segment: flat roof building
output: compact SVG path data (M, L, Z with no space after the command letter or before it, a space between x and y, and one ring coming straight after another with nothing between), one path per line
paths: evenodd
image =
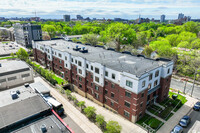
M9 132L25 133L30 132L34 133L35 132L41 132L45 129L47 133L70 133L70 132L63 122L62 123L58 117L53 113L50 107L45 100L30 87L28 86L21 86L8 90L7 90L0 92L0 132L4 133Z
M173 61L167 59L159 58L155 60L147 58L141 55L131 55L130 53L124 52L122 53L113 51L113 49L109 49L107 50L103 48L91 46L88 43L87 45L74 43L62 40L53 40L49 41L35 41L33 44L34 57L36 61L43 65L47 68L53 70L55 73L64 78L75 86L75 90L82 95L85 96L99 104L116 112L133 122L135 122L141 118L145 113L146 107L156 102L160 102L167 98L170 84L173 66Z
M0 60L0 91L3 90L10 89L8 88L14 87L25 84L26 83L30 83L34 81L33 76L33 71L31 67L24 62L22 61L18 61L14 60L16 61L12 61L2 62Z

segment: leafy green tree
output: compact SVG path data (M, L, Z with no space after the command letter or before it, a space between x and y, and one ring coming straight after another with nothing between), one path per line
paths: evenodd
M200 24L197 23L192 21L190 21L188 22L183 25L186 31L196 33L194 34L198 34L198 33L200 29Z
M14 56L14 53L11 53L10 56L14 58L15 54Z
M29 55L28 55L27 51L22 48L21 48L16 52L17 58L18 58L25 61L28 59Z
M97 45L98 43L98 36L95 34L86 34L82 36L81 41L83 43L88 43L92 45Z
M104 118L105 117L100 114L99 114L97 115L96 116L96 121L98 125L98 126L102 127L105 121Z
M89 119L95 118L94 117L96 109L94 107L90 106L89 106L85 108L84 111L84 112Z
M191 47L194 49L199 49L200 47L200 39L199 38L191 42Z
M169 42L171 46L176 47L178 45L177 42L178 35L176 34L173 34L166 36L166 38Z
M146 57L150 57L152 52L153 52L153 50L150 46L146 45L145 46L145 47L143 51L143 53Z
M65 93L69 99L70 96L71 98L71 91L67 89L65 92Z
M56 33L56 28L52 25L45 24L43 27L43 30L47 32L49 33L47 34L49 34L51 38L54 38Z
M81 108L81 112L82 110L85 105L85 101L81 101L77 103L77 106Z
M183 41L179 43L177 47L183 48L187 49L186 48L190 49L192 47L190 45L187 41Z
M118 123L119 122L113 121L109 121L106 126L107 131L105 132L108 133L120 133L122 128Z

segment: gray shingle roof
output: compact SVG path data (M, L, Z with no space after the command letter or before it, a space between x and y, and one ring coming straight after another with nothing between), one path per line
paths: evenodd
M82 44L79 44L70 42L63 40L59 39L61 40L42 41L37 41L36 43L42 44L45 45L49 45L56 49L61 51L65 51L69 53L74 56L79 56L87 59L88 61L101 63L102 64L109 68L122 72L124 71L125 72L130 73L139 77L143 74L162 65L167 64L171 61L157 61L149 59L142 57L132 56L134 55L123 54L118 52L102 49L104 48L95 47ZM82 53L78 51L74 51L73 48L75 48L78 44L79 48L85 47L85 49L88 49L88 53ZM56 44L57 45L52 45L52 44Z

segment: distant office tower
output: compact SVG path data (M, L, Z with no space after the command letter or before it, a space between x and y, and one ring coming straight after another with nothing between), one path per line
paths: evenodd
M165 15L161 15L160 22L165 22Z
M15 39L17 43L23 45L24 47L28 47L31 48L32 46L32 40L42 40L42 34L41 25L24 24L22 24L16 23L13 27L14 27L14 31Z
M71 21L70 20L70 15L63 15L64 21L65 22Z
M191 21L191 16L187 16L186 22L187 21Z
M83 20L83 17L81 15L77 15L77 20Z
M184 14L180 13L179 12L178 19L183 19L184 18Z

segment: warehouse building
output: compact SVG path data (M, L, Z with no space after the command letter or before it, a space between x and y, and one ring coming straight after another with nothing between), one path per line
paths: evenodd
M26 64L26 63L22 61L18 61L14 60L16 61L12 61L2 62L0 60L0 91L3 90L5 90L14 87L22 85L26 83L30 83L34 81L33 75L33 71L31 67Z
M173 66L173 61L166 59L160 58L155 60L146 58L140 55L136 56L135 55L131 55L127 52L122 53L113 51L112 49L106 50L100 47L95 47L87 45L73 43L67 41L61 40L41 41L35 41L33 44L34 57L37 62L43 65L47 68L52 70L58 75L64 78L70 82L74 85L76 91L80 94L92 100L100 105L110 109L118 113L130 121L135 122L141 118L145 113L146 107L156 102L160 102L167 98L170 85L171 78Z

